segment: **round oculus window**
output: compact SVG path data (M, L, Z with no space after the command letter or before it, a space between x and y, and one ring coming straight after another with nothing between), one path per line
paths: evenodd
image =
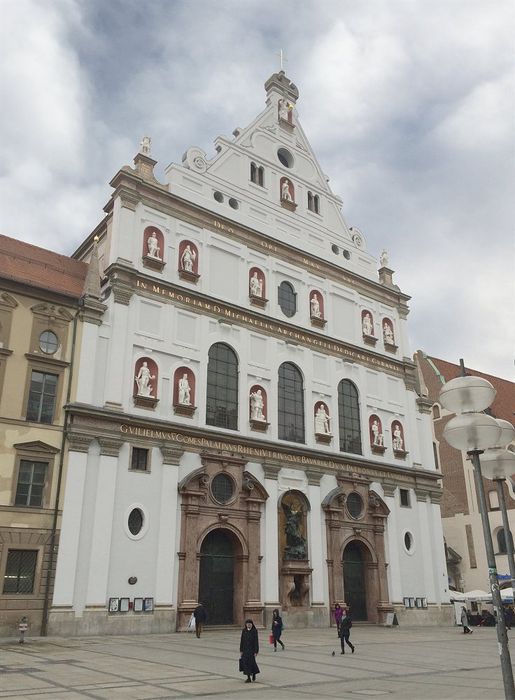
M211 488L214 499L221 504L226 504L233 498L235 488L233 480L227 475L222 473L215 476L212 481Z
M412 533L406 532L404 536L404 545L407 551L409 552L412 550L413 546L413 538L411 534Z
M53 332L48 330L42 332L39 338L39 346L42 352L46 354L54 354L57 350L59 346L58 336Z
M351 517L355 519L359 518L362 514L364 505L363 500L359 494L355 492L353 492L348 495L346 503L348 511Z
M278 159L283 166L287 168L292 168L294 160L293 156L287 149L283 148L278 148L277 155Z
M224 197L222 193L218 191L215 191L213 195L214 199L218 202L221 203L224 201Z
M142 511L138 508L134 508L129 515L128 520L128 528L130 533L134 536L138 535L141 531L143 527L144 517Z

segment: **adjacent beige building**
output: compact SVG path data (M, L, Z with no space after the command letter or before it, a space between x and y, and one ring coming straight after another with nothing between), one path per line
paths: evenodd
M87 264L11 238L0 236L0 636L11 636L16 633L20 617L27 616L31 635L40 633L42 622L52 591L60 523L60 496L63 491L65 464L63 455L65 416L64 405L71 395L75 347L81 329L78 321L79 299L83 293Z

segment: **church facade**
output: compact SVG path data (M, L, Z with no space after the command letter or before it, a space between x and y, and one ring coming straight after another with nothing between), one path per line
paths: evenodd
M335 602L349 604L354 619L383 625L395 611L401 625L451 619L439 503L441 490L433 457L430 402L417 394L417 370L409 355L406 326L409 298L394 284L386 253L381 256L379 272L362 234L344 223L340 199L333 194L298 120L298 90L281 71L266 81L266 107L246 129L235 129L232 139L217 137L213 159L197 148L188 149L181 164L169 165L164 183L156 180L149 139L145 139L132 167L124 166L111 181L113 192L102 221L76 252L75 258L100 265L102 287L95 318L85 319L75 401L69 407L67 482L53 602L49 620L50 634L118 633L184 630L194 607L203 601L210 625L240 625L248 617L267 625L276 606L291 626L326 626Z

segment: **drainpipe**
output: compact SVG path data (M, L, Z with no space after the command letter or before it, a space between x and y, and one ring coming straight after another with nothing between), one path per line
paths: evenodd
M59 507L60 497L64 467L64 456L68 425L69 419L69 415L67 407L70 401L71 394L74 364L78 317L80 313L80 307L73 319L72 337L71 358L68 379L64 418L59 461L58 474L52 525L50 540L50 546L49 561L46 578L40 635L47 636L48 621L50 604L50 589L55 557L55 545L57 534L57 524L59 512ZM79 307L83 306L83 298L79 298Z

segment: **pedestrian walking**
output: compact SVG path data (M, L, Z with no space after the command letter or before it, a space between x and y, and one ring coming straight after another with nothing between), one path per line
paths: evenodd
M338 603L336 603L333 610L333 614L334 618L337 628L337 633L339 637L340 624L343 614L343 610Z
M461 617L461 623L463 627L463 634L472 633L472 630L471 630L469 625L467 611L465 607L466 606L462 606Z
M352 621L348 610L343 609L343 614L340 623L339 631L339 635L341 643L341 654L345 654L345 643L351 648L351 652L354 653L355 651L355 647L350 641L350 630L352 626Z
M274 609L273 612L272 626L271 628L273 639L274 648L274 652L278 651L277 650L277 642L281 645L283 651L285 648L285 644L281 641L281 637L283 629L283 622L278 609Z
M245 683L249 683L256 680L256 676L260 671L256 661L256 657L259 652L259 648L258 633L256 627L251 619L246 619L241 635L240 646L240 671L247 676Z
M196 637L200 638L203 627L207 620L207 613L201 601L195 609L193 613L195 620L195 627Z

